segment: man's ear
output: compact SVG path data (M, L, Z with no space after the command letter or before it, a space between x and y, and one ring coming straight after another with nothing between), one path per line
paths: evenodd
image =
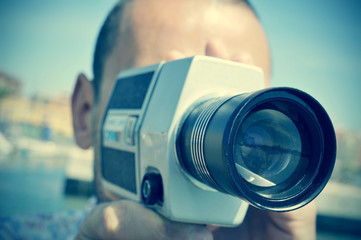
M92 133L91 112L94 102L93 84L87 79L85 75L79 74L77 78L76 84L72 96L72 101L71 101L73 121L73 128L76 142L78 146L84 149L89 148L92 144Z

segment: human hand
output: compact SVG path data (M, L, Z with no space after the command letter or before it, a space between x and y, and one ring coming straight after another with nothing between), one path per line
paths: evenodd
M281 240L285 239L310 240L316 239L316 206L315 202L311 202L306 206L297 210L289 212L270 212L254 208L255 207L250 206L243 222L241 225L235 228L213 228L213 233L214 239L225 239L229 240L236 239L255 239L253 240L262 239L274 239Z
M126 200L120 200L101 204L100 204L93 209L86 217L79 229L75 240L104 239L136 239L138 240L145 239L212 239L212 234L205 226L172 222L162 217L153 211L140 204Z

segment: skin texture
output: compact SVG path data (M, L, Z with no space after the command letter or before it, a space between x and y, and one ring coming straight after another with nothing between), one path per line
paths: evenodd
M102 188L100 181L99 134L100 124L110 92L119 71L129 68L149 65L165 60L172 60L195 55L202 55L215 56L258 66L264 70L267 85L270 77L270 59L267 41L259 21L247 5L241 2L232 3L228 1L192 0L135 0L126 4L122 18L119 26L122 36L111 53L106 60L103 73L99 100L94 102L94 90L92 84L84 74L79 74L72 98L72 107L74 131L77 144L82 148L94 147L94 156L95 178L98 196L101 201L114 200L100 204L91 211L82 224L76 239L235 239L315 239L315 221L316 211L315 204L311 203L302 209L286 213L273 213L263 211L250 207L243 224L236 228L219 228L212 226L204 226L172 222L163 218L154 212L137 203L118 198Z

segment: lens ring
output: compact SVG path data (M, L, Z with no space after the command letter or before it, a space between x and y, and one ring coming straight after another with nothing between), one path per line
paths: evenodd
M199 176L203 181L203 182L207 183L213 187L219 188L218 184L214 181L209 172L205 161L203 145L206 128L212 116L217 109L223 104L226 99L220 98L213 101L202 110L194 125L191 135L191 143L190 147L191 155L194 165Z
M229 169L235 184L241 195L245 197L249 202L260 208L277 211L286 211L298 208L308 203L318 195L327 182L330 176L334 165L336 152L336 144L334 130L331 122L326 112L317 101L307 94L295 89L285 88L271 88L254 93L248 97L248 103L239 108L236 116L233 120L228 130L228 145L227 154L232 154L233 158L228 158ZM294 120L298 116L303 115L308 129L300 130L310 133L309 140L302 136L302 142L307 143L311 149L308 150L314 153L308 165L300 165L298 170L305 173L303 177L299 178L290 179L290 181L275 187L268 188L253 186L247 181L240 177L234 162L234 146L238 129L249 113L256 109L274 109L281 112L285 112L285 105L297 109L292 112L290 117ZM282 102L286 104L275 105L271 102ZM296 111L300 114L292 116ZM276 189L281 190L278 194Z

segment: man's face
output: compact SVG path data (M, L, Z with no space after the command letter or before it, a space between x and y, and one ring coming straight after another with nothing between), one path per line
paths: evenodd
M270 74L270 58L266 38L257 18L247 5L241 2L235 4L230 1L194 0L136 0L126 4L120 24L120 39L112 52L108 57L105 64L98 103L93 107L93 142L95 157L95 178L98 187L97 192L101 199L108 198L114 198L114 196L100 188L100 159L99 155L100 141L99 131L100 125L111 90L119 71L130 68L154 64L165 60L196 55L204 55L207 44L213 48L220 48L211 50L211 54L226 58L235 59L244 57L251 58L254 65L261 67L265 71L266 80Z

